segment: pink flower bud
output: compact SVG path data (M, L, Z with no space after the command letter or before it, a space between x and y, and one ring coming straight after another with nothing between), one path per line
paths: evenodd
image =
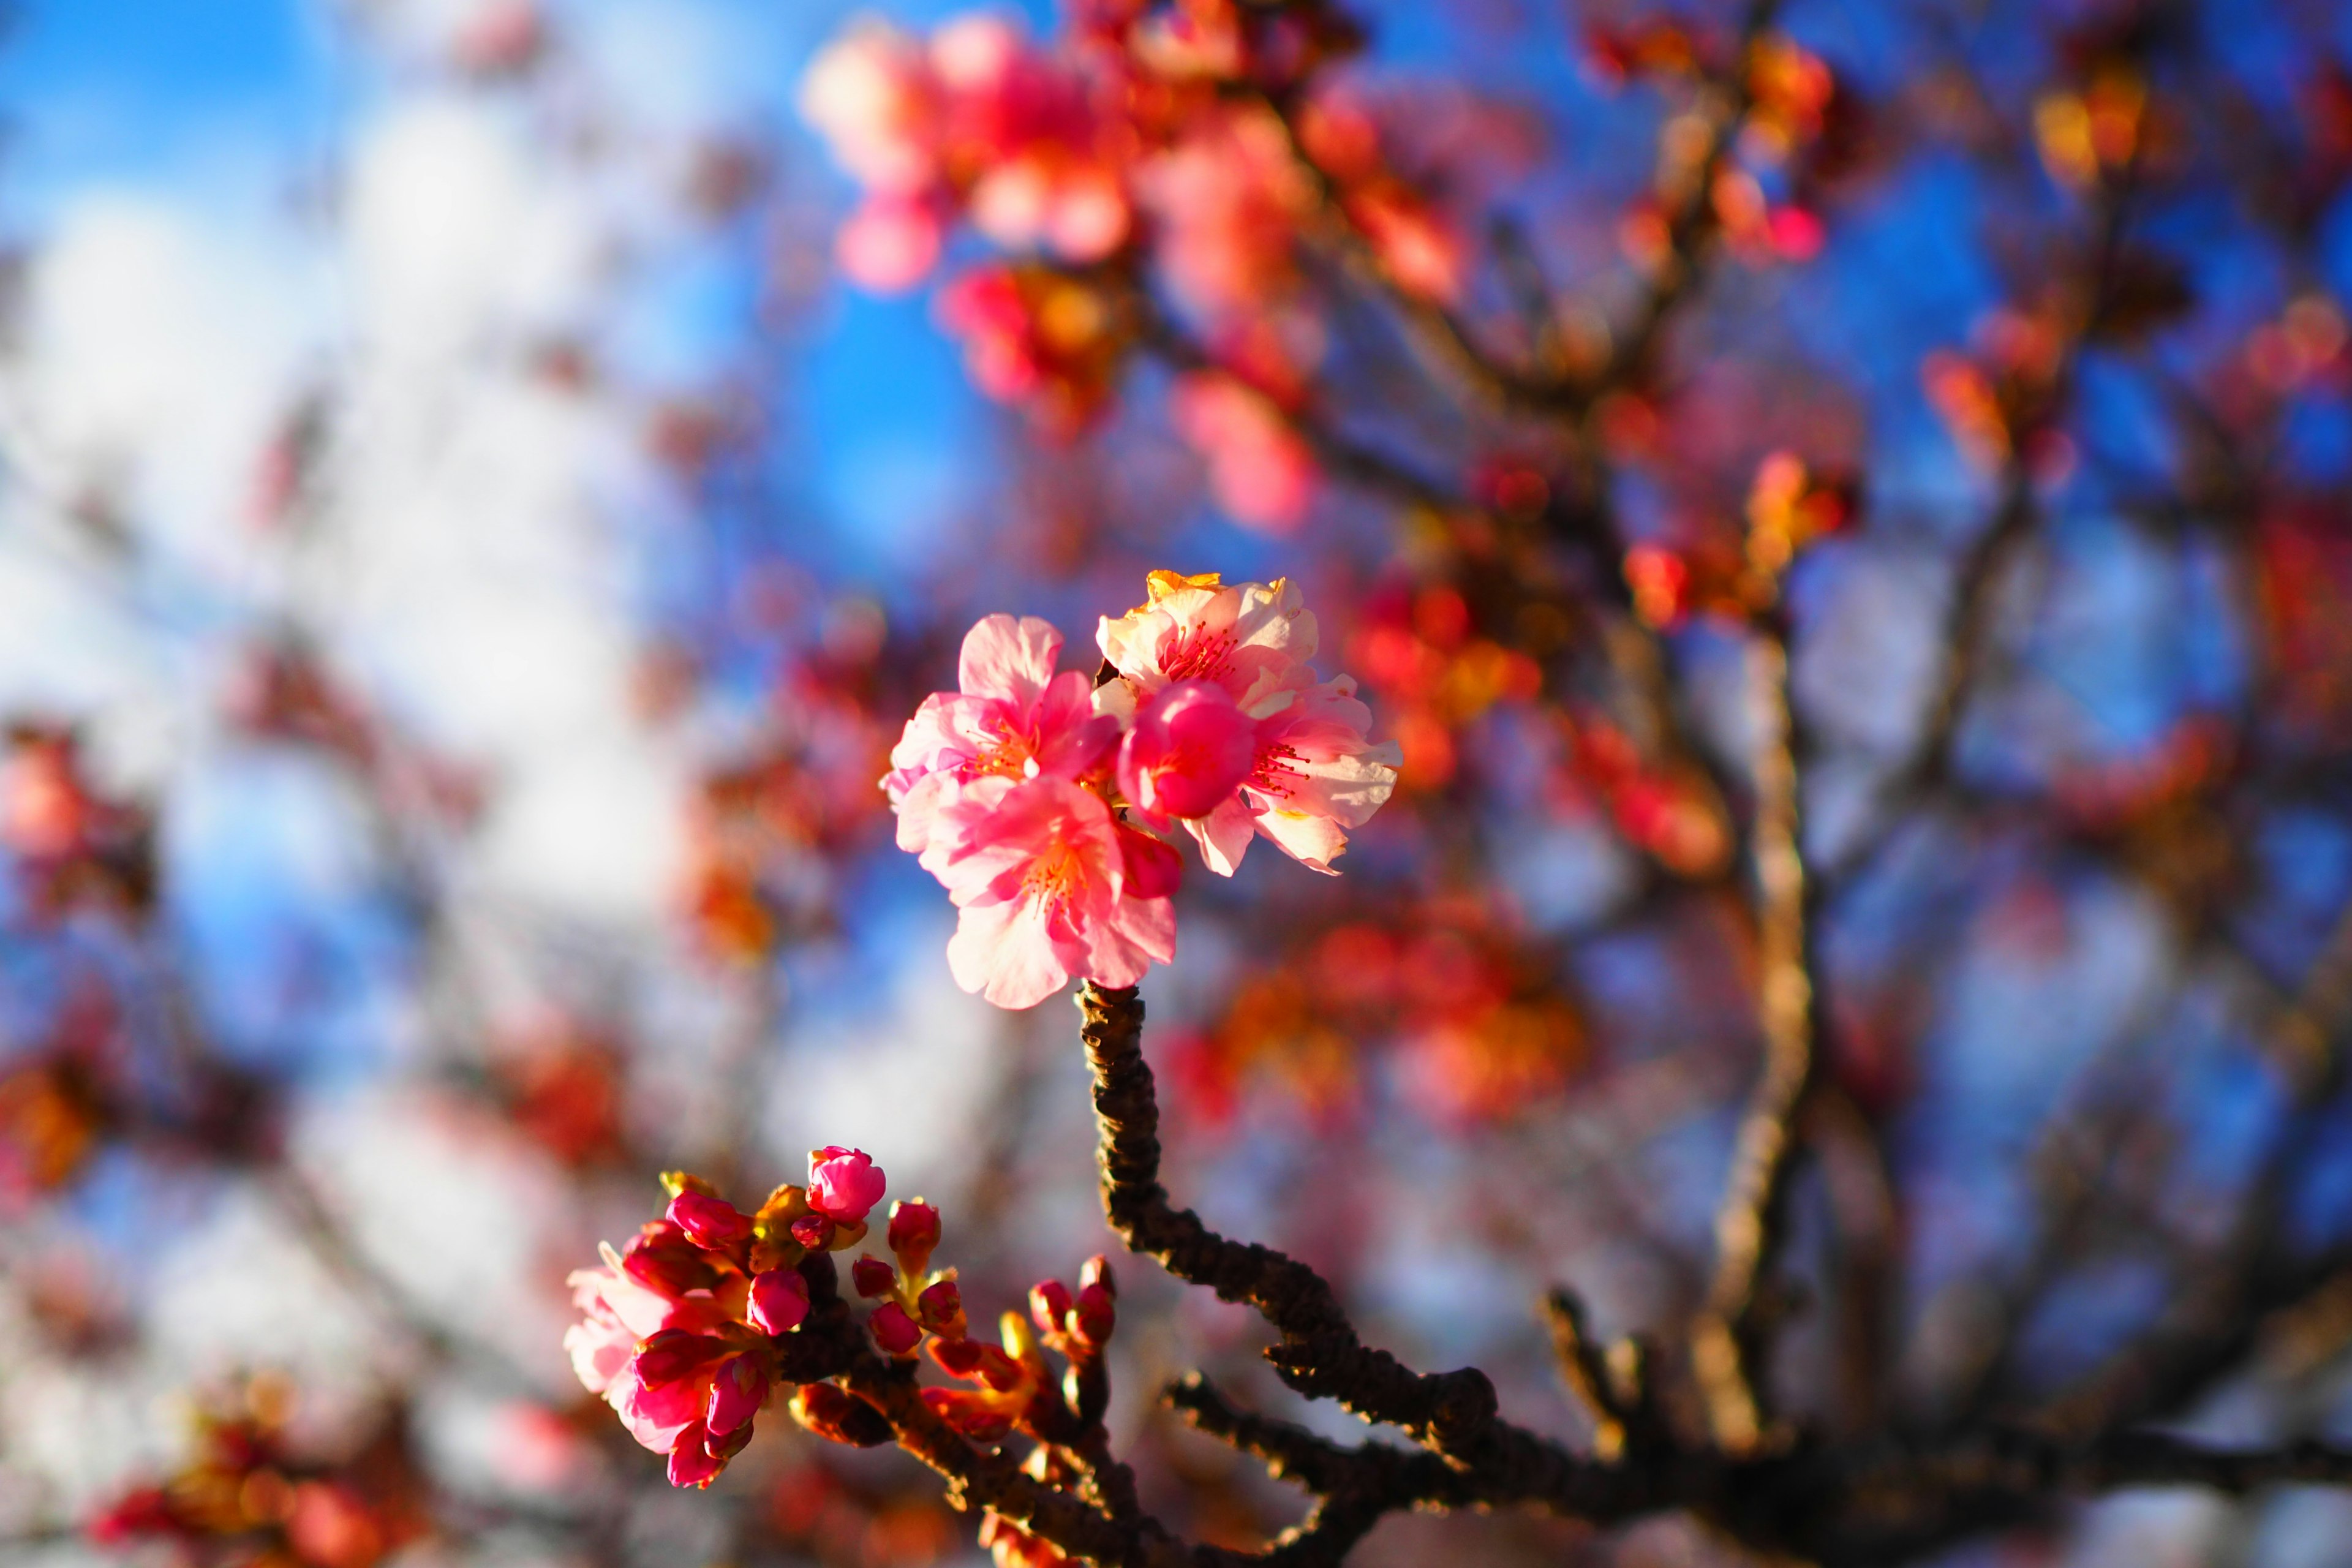
M1109 1261L1105 1255L1097 1254L1089 1258L1081 1268L1079 1278L1081 1289L1098 1285L1107 1294L1115 1299L1118 1293L1115 1277Z
M1041 1332L1049 1335L1059 1335L1065 1332L1067 1317L1072 1306L1072 1294L1060 1281L1048 1279L1034 1286L1029 1295L1032 1318Z
M711 1435L724 1436L749 1424L767 1397L769 1376L757 1357L747 1353L731 1356L719 1365L707 1404L706 1425Z
M809 1251L824 1251L829 1247L835 1233L834 1222L823 1215L808 1214L794 1218L790 1225L790 1232L794 1240Z
M670 1203L667 1216L698 1246L711 1251L724 1251L749 1241L752 1235L752 1221L727 1201L689 1189L678 1193Z
M677 1488L707 1489L723 1468L725 1461L712 1457L706 1446L706 1429L699 1421L688 1426L678 1436L669 1456L667 1472L669 1483Z
M975 1375L980 1366L984 1347L981 1342L964 1338L941 1337L930 1340L929 1348L932 1357L941 1369L957 1377L970 1378Z
M897 1355L909 1354L922 1339L922 1330L896 1301L890 1301L877 1310L869 1320L868 1326L877 1345L887 1353Z
M1116 1312L1113 1296L1100 1285L1087 1285L1079 1292L1075 1308L1075 1331L1078 1338L1092 1345L1100 1346L1108 1341L1115 1327Z
M934 1331L946 1331L953 1325L961 1325L964 1319L959 1286L953 1280L942 1280L925 1289L918 1298L918 1312L922 1325Z
M925 1202L902 1200L892 1205L887 1232L887 1244L910 1276L922 1273L942 1234L940 1210Z
M854 1288L860 1297L870 1299L886 1295L894 1289L898 1278L896 1270L889 1265L871 1257L861 1257L852 1265L851 1275Z
M793 1331L806 1318L810 1306L807 1283L795 1270L773 1269L755 1276L750 1285L747 1317L752 1327L764 1333L775 1335Z
M1167 828L1174 818L1204 818L1227 801L1249 776L1255 760L1255 723L1223 687L1208 680L1184 679L1170 683L1143 706L1122 742L1116 764L1119 786L1137 816L1155 827Z
M860 1223L887 1189L885 1174L864 1152L830 1146L811 1153L808 1201L814 1210L845 1226Z

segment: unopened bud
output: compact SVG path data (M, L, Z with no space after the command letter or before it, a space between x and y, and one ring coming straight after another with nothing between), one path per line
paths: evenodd
M854 1289L861 1298L872 1299L887 1295L895 1288L898 1277L895 1269L888 1264L869 1256L860 1258L852 1265L851 1277Z
M1048 1279L1033 1286L1029 1298L1032 1318L1040 1331L1050 1336L1056 1336L1065 1332L1073 1300L1070 1290L1058 1280Z
M888 1301L876 1310L869 1320L869 1329L877 1345L887 1353L898 1356L911 1353L922 1339L922 1330L896 1301Z
M751 1281L746 1315L752 1327L771 1336L791 1331L805 1320L810 1305L807 1283L795 1270L775 1269L757 1275Z
M767 1396L769 1377L760 1357L748 1352L731 1356L719 1365L706 1404L705 1425L714 1436L725 1436L748 1426Z
M1118 1293L1115 1276L1108 1259L1105 1255L1098 1254L1090 1258L1080 1268L1079 1280L1081 1290L1090 1287L1098 1287L1108 1295L1115 1300Z
M710 1454L706 1444L707 1430L699 1421L688 1426L678 1436L670 1452L667 1467L667 1479L675 1488L706 1489L723 1469L725 1461Z
M918 1311L923 1326L936 1332L947 1332L952 1328L960 1330L964 1319L959 1286L952 1280L941 1280L924 1289L918 1298Z
M921 1275L942 1234L939 1209L919 1199L898 1201L892 1205L887 1232L887 1245L909 1275Z
M723 1199L690 1189L678 1193L668 1205L667 1217L697 1245L708 1250L724 1251L749 1241L752 1235L752 1221Z
M957 1337L934 1337L928 1347L933 1359L946 1373L961 1378L971 1378L978 1373L986 1348L981 1342Z
M1111 1292L1099 1284L1087 1284L1079 1293L1075 1309L1075 1331L1079 1338L1093 1345L1099 1346L1109 1341L1116 1323L1115 1300Z
M811 1152L807 1200L812 1208L845 1226L862 1221L886 1191L886 1175L863 1151L829 1146Z
M803 1384L795 1394L789 1407L797 1421L807 1430L828 1440L848 1446L870 1447L892 1442L894 1435L887 1420L875 1409L831 1383Z

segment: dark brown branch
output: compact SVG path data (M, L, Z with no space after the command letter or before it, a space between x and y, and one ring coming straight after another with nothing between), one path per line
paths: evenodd
M1088 982L1077 995L1085 1020L1082 1033L1093 1073L1102 1195L1108 1222L1131 1249L1155 1258L1177 1278L1213 1289L1222 1300L1252 1305L1282 1337L1266 1353L1286 1384L1312 1397L1333 1397L1364 1418L1395 1425L1442 1451L1473 1442L1490 1427L1496 1409L1494 1390L1484 1373L1471 1368L1441 1374L1414 1374L1388 1352L1362 1345L1328 1282L1308 1267L1264 1246L1232 1241L1207 1227L1191 1210L1173 1207L1159 1180L1158 1109L1153 1080L1139 1051L1143 1005L1132 988L1108 989Z
M1602 1351L1591 1341L1579 1300L1565 1288L1554 1288L1545 1297L1544 1307L1556 1362L1566 1384L1591 1417L1594 1429L1594 1451L1601 1459L1616 1459L1627 1447L1627 1413L1618 1402Z

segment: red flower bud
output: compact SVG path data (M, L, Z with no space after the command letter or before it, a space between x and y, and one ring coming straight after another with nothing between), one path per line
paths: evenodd
M1040 1331L1049 1336L1057 1336L1066 1332L1067 1319L1073 1304L1071 1293L1060 1281L1049 1279L1035 1284L1029 1294L1031 1316Z
M869 1320L868 1326L877 1345L887 1353L897 1355L910 1353L922 1340L922 1331L896 1301L888 1301L876 1310Z
M870 1299L886 1295L895 1288L898 1274L889 1265L871 1257L861 1257L852 1265L851 1277L855 1289L860 1297Z
M830 1383L805 1384L795 1393L790 1407L796 1420L811 1433L831 1441L855 1447L876 1447L893 1441L892 1429L877 1410Z
M1099 1284L1088 1284L1080 1291L1075 1309L1075 1331L1077 1337L1092 1345L1100 1346L1110 1339L1116 1321L1115 1301L1111 1292Z
M1079 1282L1082 1292L1086 1288L1097 1286L1111 1298L1116 1299L1118 1292L1115 1278L1108 1259L1105 1255L1097 1254L1089 1258L1082 1267L1079 1275Z
M709 1258L678 1226L664 1221L646 1225L624 1250L621 1266L625 1274L655 1292L673 1299L693 1289L709 1288L718 1281L718 1273Z
M698 1422L688 1426L679 1434L670 1452L667 1468L668 1479L674 1487L705 1489L724 1468L724 1460L715 1458L707 1450L705 1427Z
M824 1215L812 1213L801 1215L792 1221L789 1227L793 1238L809 1251L823 1251L831 1244L835 1231L834 1222Z
M795 1270L773 1269L756 1275L750 1284L747 1317L752 1327L772 1336L793 1331L806 1318L810 1305L807 1283Z
M940 1210L919 1199L898 1201L892 1205L887 1234L887 1245L911 1276L922 1273L942 1234Z
M727 1352L730 1347L722 1341L680 1329L664 1329L649 1337L635 1355L635 1365L638 1381L646 1387L658 1387L693 1375Z
M749 1241L753 1234L751 1220L725 1200L688 1189L675 1195L668 1207L667 1217L699 1247L711 1251L725 1251Z
M975 1375L981 1363L985 1346L979 1342L962 1338L934 1338L929 1342L929 1352L934 1361L945 1371L957 1377L969 1378Z
M738 1354L726 1359L718 1369L706 1406L706 1425L711 1435L723 1436L749 1425L767 1396L770 1378L758 1358L751 1354Z
M918 1314L923 1326L936 1332L949 1332L951 1326L960 1328L964 1319L959 1286L952 1280L941 1280L924 1289L918 1298Z

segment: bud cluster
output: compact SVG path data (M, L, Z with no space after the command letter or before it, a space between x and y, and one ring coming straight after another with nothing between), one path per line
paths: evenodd
M884 1174L863 1152L831 1146L811 1153L807 1185L781 1185L750 1215L718 1195L703 1179L679 1172L664 1175L672 1198L663 1219L646 1225L624 1250L603 1247L604 1266L569 1277L583 1320L567 1331L565 1342L583 1385L606 1398L641 1445L667 1456L674 1485L705 1488L751 1439L754 1419L778 1378L777 1344L802 1326L811 1309L810 1287L799 1268L808 1257L854 1247L866 1234L866 1217L886 1190Z

